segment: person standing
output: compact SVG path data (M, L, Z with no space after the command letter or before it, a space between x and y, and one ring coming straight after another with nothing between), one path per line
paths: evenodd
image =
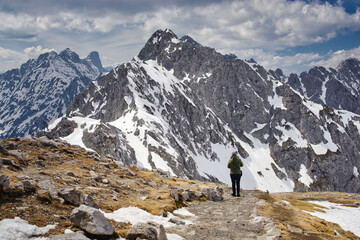
M242 174L241 167L243 167L243 163L239 157L237 156L237 152L234 152L230 158L227 167L230 168L230 174L232 185L232 192L233 190L232 196L235 196L240 197L240 181Z

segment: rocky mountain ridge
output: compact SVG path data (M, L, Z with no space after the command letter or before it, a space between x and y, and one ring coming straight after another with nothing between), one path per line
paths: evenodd
M74 52L69 49L66 49L59 53L51 52L40 55L37 59L31 59L21 66L20 69L14 69L0 75L0 138L6 138L28 136L34 136L36 132L45 128L51 122L65 114L66 108L73 98L83 91L88 84L107 70L102 67L98 52L91 52L86 58L82 59Z
M321 104L325 104L333 108L341 110L346 110L360 115L360 96L359 92L360 88L360 61L354 58L350 58L343 61L334 69L333 68L315 67L306 72L301 73L299 76L296 74L292 74L288 77L284 76L281 70L271 71L270 72L274 78L287 83L294 89L311 101Z
M159 30L152 35L138 55L133 60L118 67L89 85L69 106L66 118L57 121L45 135L50 138L59 137L69 142L95 151L102 156L109 154L128 165L134 164L149 169L162 169L176 176L229 183L228 170L226 165L231 152L238 151L245 163L242 184L243 188L276 191L331 190L353 192L360 192L359 174L360 164L357 143L360 139L360 120L359 115L312 102L281 79L253 61L246 62L233 56L222 55L211 48L202 46L188 36L179 39L171 30Z

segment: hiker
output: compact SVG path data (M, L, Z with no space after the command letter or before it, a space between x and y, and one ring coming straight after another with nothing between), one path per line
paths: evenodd
M237 152L233 152L231 157L228 163L227 167L230 168L230 175L232 183L232 192L233 190L232 196L235 196L240 197L240 181L242 174L241 167L243 167L243 163L239 157L237 156Z

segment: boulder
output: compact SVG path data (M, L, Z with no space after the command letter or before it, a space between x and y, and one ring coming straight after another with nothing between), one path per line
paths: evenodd
M98 209L99 209L99 207L90 195L85 195L85 199L83 204L88 205L86 206L92 207Z
M58 191L55 185L51 180L47 179L40 181L37 184L40 189L38 191L38 198L51 202L55 200L60 201L62 200L58 197Z
M36 187L32 185L30 181L29 180L25 180L21 182L23 183L22 184L25 192L28 193L32 193L36 192Z
M211 188L207 188L206 191L207 199L211 201L223 201L222 190L221 188L215 188L217 189Z
M9 155L9 153L6 148L1 145L0 146L0 153L4 155Z
M0 191L6 192L10 187L9 177L6 175L1 175L0 178Z
M68 204L75 206L79 206L82 204L98 209L100 208L98 206L90 195L84 195L82 192L75 189L63 189L58 192L58 196L60 196L63 200L64 198L65 203Z
M59 196L64 199L65 203L75 206L79 206L83 203L85 202L85 197L83 193L77 190L73 189L63 189L58 192L58 194Z
M154 222L148 222L146 223L138 223L133 226L129 231L127 234L126 239L131 240L141 239L156 240L167 240L167 238L164 226Z
M80 207L74 209L71 214L70 217L71 222L76 226L85 231L91 234L98 235L104 235L108 236L113 235L115 230L113 226L109 224L103 213L102 213L97 209L85 205L81 205Z

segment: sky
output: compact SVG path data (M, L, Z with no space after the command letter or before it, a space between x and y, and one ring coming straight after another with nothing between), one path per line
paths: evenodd
M50 51L60 52L68 47L84 58L92 51L98 51L104 67L129 61L136 56L149 38L158 29L171 29L179 38L187 34L201 44L213 48L222 53L234 53L241 59L253 58L267 69L281 68L285 74L298 73L309 69L314 66L336 67L341 61L350 57L360 58L360 0L238 0L234 1L216 0L151 0L60 0L0 0L0 73L13 68L18 68L30 58L37 58L39 54Z

